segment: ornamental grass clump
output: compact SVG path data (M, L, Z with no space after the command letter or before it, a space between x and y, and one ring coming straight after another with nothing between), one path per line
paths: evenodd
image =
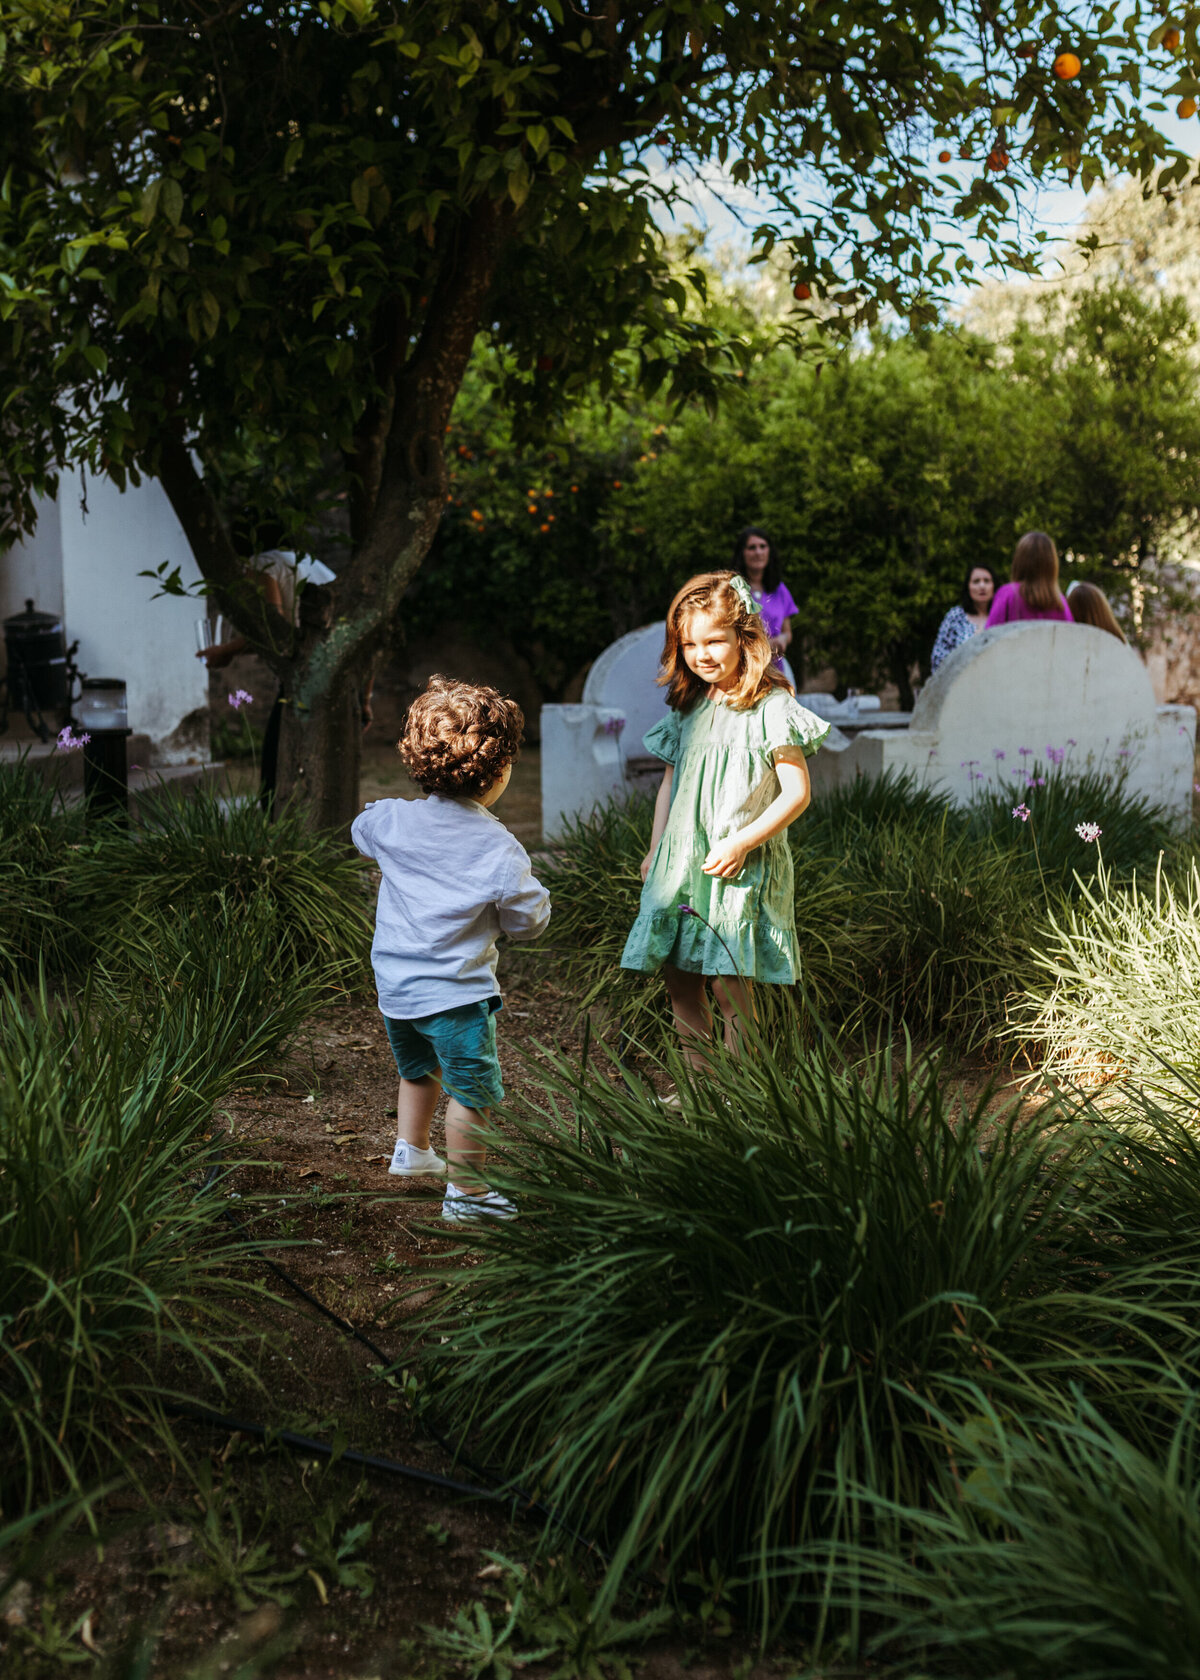
M96 993L86 993L74 1009L53 1005L45 995L5 994L0 1011L0 1499L6 1518L65 1494L83 1495L100 1478L137 1475L146 1452L169 1437L162 1404L207 1390L215 1396L244 1343L246 1300L259 1292L245 1274L250 1239L223 1218L222 1135L208 1136L214 1100L260 1065L267 1043L253 986L211 969L208 983L161 990L155 1007L101 1008Z
M1125 1191L1101 1171L1109 1145L1052 1110L1024 1117L950 1099L933 1063L878 1059L860 1069L840 1069L827 1049L807 1051L798 1032L774 1048L756 1037L744 1061L720 1056L701 1078L676 1065L682 1108L666 1111L650 1092L552 1058L538 1067L551 1106L518 1115L491 1178L520 1203L519 1217L470 1232L472 1264L449 1269L427 1315L424 1354L434 1405L459 1440L612 1551L611 1590L629 1568L660 1570L673 1582L698 1568L718 1570L765 1635L799 1604L828 1599L837 1583L819 1561L774 1568L819 1543L891 1539L885 1502L918 1505L947 1460L944 1440L913 1428L930 1411L978 1410L977 1389L1015 1406L1028 1385L1064 1396L1076 1386L1144 1430L1159 1404L1162 1335L1177 1332L1196 1302L1192 1273L1125 1241L1109 1212ZM861 1488L883 1503L866 1518Z
M1037 1042L1048 1076L1087 1089L1125 1085L1188 1105L1194 1119L1200 1116L1200 865L1194 861L1172 879L1161 863L1148 881L1120 887L1107 867L1107 830L1101 864L1094 883L1081 887L1078 900L1052 913L1034 954L1020 1010L1011 1032Z
M33 972L41 956L58 967L66 962L71 941L69 847L83 840L83 809L66 805L56 784L37 771L26 759L0 766L0 982Z
M240 907L268 907L275 917L274 933L262 927L264 956L286 951L297 972L319 972L326 987L353 987L366 982L373 911L365 868L340 837L312 834L299 813L285 808L271 820L254 803L226 803L202 787L184 794L168 790L142 803L137 827L105 831L97 842L80 853L72 884L74 916L95 954L126 953L139 940L138 930L210 913L222 902L232 918Z
M848 1548L837 1564L860 1581L871 1610L885 1625L874 1644L907 1671L913 1661L964 1680L1200 1680L1200 1419L1193 1399L1157 1450L1148 1451L1112 1425L1090 1404L1019 1418L991 1410L962 1424L944 1421L942 1433L955 1458L956 1477L945 1475L932 1505L903 1512L910 1544L894 1551ZM865 1493L862 1510L867 1521L877 1502Z

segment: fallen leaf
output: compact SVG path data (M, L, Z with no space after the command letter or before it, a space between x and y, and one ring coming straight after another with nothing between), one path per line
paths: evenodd
M321 1169L314 1167L307 1167L298 1172L297 1177L301 1179L321 1175Z
M95 1639L93 1627L93 1611L89 1609L84 1618L80 1628L80 1641L89 1651L98 1656L102 1654L100 1648Z
M476 1579L480 1580L493 1579L501 1577L505 1571L500 1564L492 1563L486 1566L477 1572Z
M339 1147L358 1139L360 1135L356 1132L347 1132L333 1137L333 1143Z

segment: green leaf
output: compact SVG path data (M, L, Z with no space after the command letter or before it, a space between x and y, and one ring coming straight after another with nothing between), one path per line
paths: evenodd
M177 227L181 220L184 203L183 191L179 182L173 177L167 177L162 180L160 200L162 210L171 227Z

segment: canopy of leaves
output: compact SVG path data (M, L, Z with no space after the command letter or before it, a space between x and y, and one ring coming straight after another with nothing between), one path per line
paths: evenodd
M683 289L658 250L652 213L695 168L716 164L762 197L761 251L785 240L795 276L859 324L887 308L924 318L944 284L971 266L965 234L1022 263L1009 217L1018 182L1057 171L1185 169L1154 127L1155 91L1191 88L1198 41L1191 21L1170 53L1149 7L1107 10L1026 0L1007 11L958 2L722 5L710 0L562 7L558 1L269 0L233 9L203 0L5 0L0 45L0 351L10 371L2 439L18 529L30 523L29 490L46 485L64 454L83 452L112 476L157 469L165 431L182 434L219 482L224 450L258 461L262 500L308 519L316 474L331 497L348 490L360 530L369 522L381 467L380 413L406 403L405 372L420 395L456 371L431 352L474 284L468 312L513 353L508 378L535 412L546 413L564 388L610 378L615 351L633 343L637 376L683 393L709 388L711 340L685 317ZM1079 76L1062 81L1052 67L1062 47L1079 56Z
M483 634L498 628L516 644L551 694L615 635L659 617L674 590L694 571L729 564L733 537L747 523L763 523L783 550L787 580L801 607L793 662L835 666L842 683L907 682L912 665L925 669L940 618L957 599L969 564L985 560L1005 579L1014 542L1028 527L1050 530L1071 573L1091 576L1118 595L1151 554L1163 560L1200 521L1200 406L1193 395L1193 327L1179 302L1151 305L1124 289L1085 297L1064 328L1023 326L999 347L954 330L883 339L814 368L780 353L764 356L717 415L644 406L615 422L583 407L551 452L514 453L504 419L469 385L455 417L452 493L430 567L413 594L414 622L427 628L450 614Z

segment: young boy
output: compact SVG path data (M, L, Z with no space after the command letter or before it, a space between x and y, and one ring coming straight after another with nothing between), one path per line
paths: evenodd
M403 1176L446 1173L448 1165L430 1149L430 1125L443 1085L448 1096L445 1125L449 1176L441 1212L445 1220L512 1216L515 1206L479 1179L486 1153L477 1124L504 1095L497 1056L494 1013L502 1006L496 983L498 933L525 940L542 934L550 918L549 893L533 876L527 852L490 811L508 784L523 730L522 709L493 689L434 676L410 709L398 750L411 776L430 796L424 800L382 800L369 805L352 825L352 840L382 871L372 955L380 1009L400 1075L397 1143L389 1172Z

